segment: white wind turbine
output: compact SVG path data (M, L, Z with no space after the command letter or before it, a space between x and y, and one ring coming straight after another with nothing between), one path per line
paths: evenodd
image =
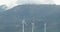
M44 32L48 32L46 31L47 29L46 30L47 23L44 23Z
M22 32L24 32L24 24L25 20L23 20L22 23Z
M35 28L34 17L32 19L32 24L31 22L32 28L32 32L36 31L35 30Z
M25 32L25 25L27 25L27 22L26 24L25 19L23 19L22 22L22 32Z
M35 24L34 23L30 23L32 24L32 32L34 32Z

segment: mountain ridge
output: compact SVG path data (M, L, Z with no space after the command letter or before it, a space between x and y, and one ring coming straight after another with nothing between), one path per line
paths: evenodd
M56 5L20 5L13 8L12 9L10 9L4 12L5 15L3 15L1 14L1 16L0 16L1 18L0 18L0 24L3 25L5 28L4 29L6 29L6 30L4 30L4 32L6 31L6 32L8 31L8 32L22 32L22 20L25 19L26 22L29 25L25 26L25 32L31 32L31 23L33 22L33 23L35 23L35 32L39 31L38 32L43 32L44 31L44 23L47 23L47 32L57 32L57 31L60 32L59 30L60 28L59 24L60 24L60 15L59 14L60 14L60 11L59 11L60 9L59 8L60 8L59 4L57 7ZM18 27L15 26L20 25ZM4 25L7 25L7 26L4 26ZM4 24L2 24L3 22ZM25 16L25 17L24 16ZM58 27L59 27L59 28ZM6 28L7 28L7 29Z

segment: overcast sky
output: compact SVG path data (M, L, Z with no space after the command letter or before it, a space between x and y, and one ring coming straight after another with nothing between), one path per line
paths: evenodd
M21 4L31 3L42 4L49 4L53 3L57 5L60 5L60 0L28 0L30 1L27 0L0 0L0 5L2 5L3 4L9 6L7 7L12 7L16 5L16 1L17 3L19 1L19 5L20 4L23 5Z

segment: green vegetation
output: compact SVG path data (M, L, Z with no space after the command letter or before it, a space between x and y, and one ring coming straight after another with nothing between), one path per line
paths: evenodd
M25 20L28 25L25 25L25 32L31 32L31 27L32 29L31 25L32 27L31 23L34 22L35 24L35 32L44 32L44 23L47 23L47 32L60 32L60 6L58 5L20 5L18 6L17 6L13 8L3 12L4 14L1 13L0 16L0 32L22 32L22 20L25 19ZM20 25L18 26L16 28L16 25ZM24 18L24 16L25 16L25 17Z

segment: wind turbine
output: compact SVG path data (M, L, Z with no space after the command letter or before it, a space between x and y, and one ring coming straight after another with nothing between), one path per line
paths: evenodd
M44 23L44 32L46 32L46 27L47 23Z
M31 22L32 28L32 32L34 32L35 27L34 18L33 16L32 19L32 24Z
M35 24L33 22L32 24L32 32L34 32L34 28Z
M22 32L24 32L24 24L25 20L23 20L22 23Z
M23 19L22 22L22 32L25 32L25 25L27 25L27 22L26 24L25 19Z

